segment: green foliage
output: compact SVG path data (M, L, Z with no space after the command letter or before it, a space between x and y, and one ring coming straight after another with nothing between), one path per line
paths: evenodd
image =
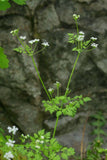
M4 11L5 10L6 10L11 7L9 0L0 0L0 10ZM14 2L19 5L23 5L26 4L26 0L11 0Z
M10 4L8 1L9 0L0 0L0 10L5 10L9 8L10 8L11 5Z
M106 121L102 113L103 112L97 112L96 114L92 115L92 118L96 119L90 124L92 125L96 128L94 129L93 133L96 137L94 141L92 142L88 148L87 153L87 160L101 160L101 155L102 153L106 155L107 155L107 149L103 149L102 147L103 141L102 135L107 135L103 130L102 128L106 123Z
M4 131L1 127L0 130L0 148L6 141L4 134Z
M6 55L4 54L4 50L1 46L0 48L0 68L5 69L3 68L8 68L8 66L9 60L8 60Z
M19 5L25 5L26 4L26 0L13 0L13 2L17 3Z
M70 148L64 147L57 142L56 138L51 138L51 133L49 132L45 133L45 130L41 130L36 133L38 134L34 133L34 136L25 135L27 136L21 135L21 137L20 138L22 142L22 144L14 144L14 146L9 146L6 144L6 140L0 147L0 150L2 153L4 155L10 151L13 155L15 159L18 159L21 155L22 159L37 160L48 160L46 159L53 160L68 160L69 157L74 155L75 153L73 148ZM7 142L10 138L11 140L13 136L6 136Z
M64 95L65 96L61 96L53 98L50 100L46 100L48 101L43 100L42 102L45 108L45 111L49 111L50 113L51 114L55 112L56 112L56 116L58 117L62 115L67 115L73 117L74 117L76 113L78 108L80 108L80 105L84 105L84 102L87 102L91 100L91 98L87 97L83 98L82 95L78 96L76 96L73 98L67 97Z

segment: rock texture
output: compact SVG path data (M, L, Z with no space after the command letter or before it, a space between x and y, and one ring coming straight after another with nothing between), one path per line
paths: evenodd
M97 42L99 45L97 49L89 53L84 53L81 55L76 68L75 73L72 78L72 82L70 86L71 90L71 96L83 94L85 96L90 96L93 101L87 104L79 110L77 116L73 119L68 117L64 117L59 121L57 135L58 140L63 144L69 146L74 146L79 153L80 149L78 146L80 146L84 123L88 115L90 116L93 112L100 110L104 112L105 119L107 115L107 52L106 54L107 46L107 1L105 0L100 1L86 0L74 0L70 1L62 0L28 0L26 6L18 6L13 3L11 8L4 12L0 10L0 46L4 47L6 53L10 61L9 68L4 70L0 69L0 126L5 129L9 125L14 124L19 127L21 133L33 133L45 126L48 130L53 130L55 122L55 116L50 117L41 112L41 99L46 98L46 94L41 86L31 60L28 56L13 52L13 48L19 45L16 39L15 39L10 35L10 31L17 28L20 28L20 35L26 35L29 40L35 38L45 39L49 42L50 46L45 50L43 54L38 55L35 59L42 77L45 82L46 87L52 87L56 80L62 83L61 92L64 93L76 56L76 54L72 52L72 46L68 42L67 33L76 31L74 22L72 18L73 12L81 15L79 26L80 30L84 31L86 38L93 36L98 38ZM92 129L88 122L86 126L86 131L84 139L86 146L91 139L90 133ZM107 126L105 126L106 131Z

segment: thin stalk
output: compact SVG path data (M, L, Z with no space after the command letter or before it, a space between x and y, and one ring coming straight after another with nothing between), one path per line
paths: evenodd
M50 101L51 98L46 88L40 75L37 67L35 63L35 61L33 57L34 56L31 56L32 60L34 66L38 76L45 91Z
M57 125L58 124L59 116L57 116L57 117L54 129L53 136L52 135L53 139L55 136Z
M77 20L75 20L76 24L77 32L78 35L79 33L79 32Z
M69 89L69 84L70 86L71 79L73 75L76 65L80 55L80 52L79 52L76 59L74 64L73 67L71 74L69 78L66 90L65 95L67 94L67 89Z
M50 95L49 95L47 90L40 75L37 67L35 61L33 57L33 55L30 56L32 59L32 61L38 76L40 80L45 91L50 101L51 98ZM28 53L29 55L31 54L27 51L29 50L26 50L26 48L23 43L17 35L17 37L18 39L21 44Z

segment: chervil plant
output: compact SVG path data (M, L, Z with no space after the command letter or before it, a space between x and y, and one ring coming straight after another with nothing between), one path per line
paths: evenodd
M8 136L4 137L3 135L1 136L0 137L2 137L1 143L0 145L1 155L0 159L2 160L6 159L9 160L13 159L17 160L21 159L26 160L47 160L61 160L61 158L66 160L67 158L75 154L73 147L69 148L61 146L57 141L56 138L51 138L51 133L49 132L47 133L43 130L38 131L38 134L34 133L34 136L26 135L21 135L20 139L22 143L20 144L15 144L14 136L16 133L18 129L18 128L14 126L12 127L8 127L8 131L11 135L12 136ZM26 141L27 139L28 143L26 143Z
M76 113L78 108L86 102L90 101L92 99L91 98L80 95L73 97L70 96L71 92L69 87L71 82L72 77L74 73L76 65L78 61L79 57L82 53L83 52L87 52L97 47L99 45L94 42L98 39L92 36L89 40L85 41L85 34L83 31L79 31L78 24L79 15L73 14L73 18L76 24L77 32L76 34L70 33L68 33L68 38L69 36L68 42L73 44L74 46L75 47L71 50L77 54L77 57L74 63L73 68L70 75L64 95L60 95L59 93L59 89L61 86L60 82L57 81L55 84L57 92L57 96L53 96L54 90L52 87L47 90L41 77L34 59L34 55L35 55L41 52L47 47L49 46L49 42L43 42L41 43L42 47L41 51L37 49L37 44L38 46L39 39L34 39L27 42L25 41L26 37L25 35L23 36L19 36L19 30L17 29L13 31L9 32L17 38L20 43L20 45L18 48L14 48L14 51L24 54L28 55L32 60L35 69L42 85L47 95L48 99L49 100L44 100L42 101L44 108L45 106L45 111L49 111L51 115L52 114L55 113L56 115L56 122L53 133L47 132L46 134L44 130L38 131L38 133L33 136L25 135L27 136L21 135L20 139L22 143L22 144L18 145L17 143L16 145L12 135L12 138L8 137L6 137L7 143L3 141L5 148L4 146L3 156L4 158L9 157L11 159L18 159L19 155L24 156L24 160L25 159L43 160L48 160L46 159L53 160L60 160L64 159L66 160L75 153L73 148L69 148L61 146L57 141L55 138L55 135L59 118L63 115L74 117ZM15 132L13 128L8 128L10 133L11 132L13 136ZM2 151L2 146L1 149Z

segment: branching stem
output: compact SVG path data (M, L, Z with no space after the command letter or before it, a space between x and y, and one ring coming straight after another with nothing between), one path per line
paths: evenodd
M80 55L80 52L78 52L78 54L74 64L73 67L71 74L69 78L66 90L65 95L67 94L67 90L69 89L69 84L70 86L71 79L73 75L76 65Z

